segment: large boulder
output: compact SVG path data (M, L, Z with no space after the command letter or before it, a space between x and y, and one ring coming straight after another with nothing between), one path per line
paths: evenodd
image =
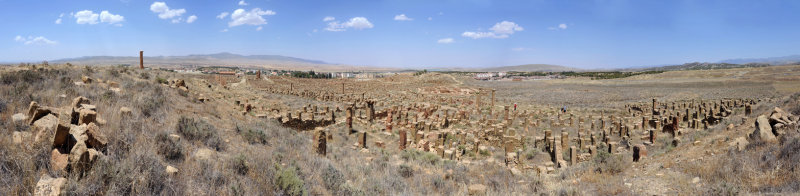
M63 154L57 149L53 149L51 152L50 162L51 168L52 169L56 171L62 171L66 169L69 163L69 155L67 154Z
M86 147L85 143L80 142L75 145L70 152L69 157L69 166L72 172L77 172L81 177L87 171L91 168L91 165L89 149Z
M34 195L39 196L57 196L62 194L62 190L64 189L67 182L67 178L51 178L48 174L43 174L39 180L36 185L36 189L34 191Z
M69 145L68 142L71 138L73 140L70 135L71 126L70 121L67 117L62 116L54 126L55 133L52 142L53 148L58 148L62 150L62 152L66 152L71 149L75 142L71 142Z
M34 122L33 125L32 129L35 136L34 141L37 142L45 140L47 140L47 136L53 132L56 124L58 124L58 119L55 115L49 114Z
M767 117L763 115L760 115L757 119L755 123L755 128L754 132L750 134L750 138L755 141L761 140L766 141L776 141L776 138L772 131L772 127L770 126L769 121Z
M87 124L91 123L96 122L97 116L97 112L90 109L80 109L79 116L80 114L78 124Z
M87 126L87 133L86 131L87 139L87 143L90 148L95 148L99 150L104 150L108 142L108 140L106 136L101 132L99 127L94 123L89 123Z
M28 116L28 123L29 125L33 125L35 122L44 117L51 114L52 113L57 115L57 111L58 112L55 108L43 107L39 107L35 109L32 114Z

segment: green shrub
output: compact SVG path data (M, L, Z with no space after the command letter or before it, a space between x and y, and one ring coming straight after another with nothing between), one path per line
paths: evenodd
M168 83L166 79L160 77L156 77L156 82L160 84L166 84Z
M232 161L232 167L237 173L241 175L245 175L248 173L249 169L246 156L244 154L240 154L236 156L235 156Z
M241 133L244 138L246 142L247 141L251 144L267 144L267 137L263 130L258 130L250 129Z
M438 155L431 153L426 152L422 154L421 160L422 162L431 164L432 165L437 165L441 159Z
M156 135L157 152L169 160L179 160L183 158L183 148L180 144L178 140L173 140L169 138L169 132L161 132Z
M341 192L344 188L343 186L345 181L342 173L332 165L329 164L326 168L322 173L322 179L323 183L327 189L331 191L333 195L342 195L338 193Z
M403 177L405 178L409 178L413 176L414 175L414 171L412 167L408 165L404 164L401 164L398 168L397 172Z
M297 196L303 195L307 195L304 185L304 181L297 175L297 168L293 166L285 167L285 168L276 163L275 165L275 169L278 175L275 176L273 182L282 193L286 195Z
M625 159L623 155L617 154L612 154L605 151L599 151L593 160L596 167L595 171L601 173L606 173L614 175L622 172L629 167L630 163Z

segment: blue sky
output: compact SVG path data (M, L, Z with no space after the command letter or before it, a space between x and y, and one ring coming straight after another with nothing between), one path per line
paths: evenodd
M3 28L0 32L0 62L36 61L95 55L134 56L142 49L146 55L179 55L229 52L246 55L263 54L283 55L342 64L418 68L455 67L483 67L539 63L563 65L582 68L604 68L707 62L736 58L772 57L800 54L800 1L679 0L671 1L593 0L582 1L540 0L517 1L459 0L397 0L383 1L369 0L321 1L299 0L170 0L162 1L118 0L0 0L0 16Z

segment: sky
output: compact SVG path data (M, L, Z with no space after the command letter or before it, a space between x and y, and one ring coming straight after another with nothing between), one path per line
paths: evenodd
M584 68L616 68L640 66L680 64L690 62L714 62L727 59L773 57L800 54L800 0L749 1L733 0L681 0L659 1L619 0L500 0L344 0L340 1L282 0L177 0L152 1L131 0L0 0L0 62L38 61L87 56L136 56L141 49L148 56L166 56L228 52L245 55L281 55L342 64L405 68L488 67L527 64L550 64Z

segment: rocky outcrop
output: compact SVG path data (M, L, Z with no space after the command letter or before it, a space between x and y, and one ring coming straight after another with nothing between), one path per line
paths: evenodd
M769 141L776 141L776 138L772 131L772 127L770 126L769 121L767 117L763 115L760 115L757 119L755 123L755 129L753 133L751 133L749 137L754 141L760 141L758 140Z
M108 140L106 136L97 124L97 115L96 106L90 105L90 101L84 97L76 97L73 101L69 109L61 109L42 106L35 102L31 102L29 109L31 114L30 122L33 126L36 133L36 142L47 136L51 136L51 145L50 165L52 170L61 171L73 172L81 176L90 170L95 160L104 154Z

